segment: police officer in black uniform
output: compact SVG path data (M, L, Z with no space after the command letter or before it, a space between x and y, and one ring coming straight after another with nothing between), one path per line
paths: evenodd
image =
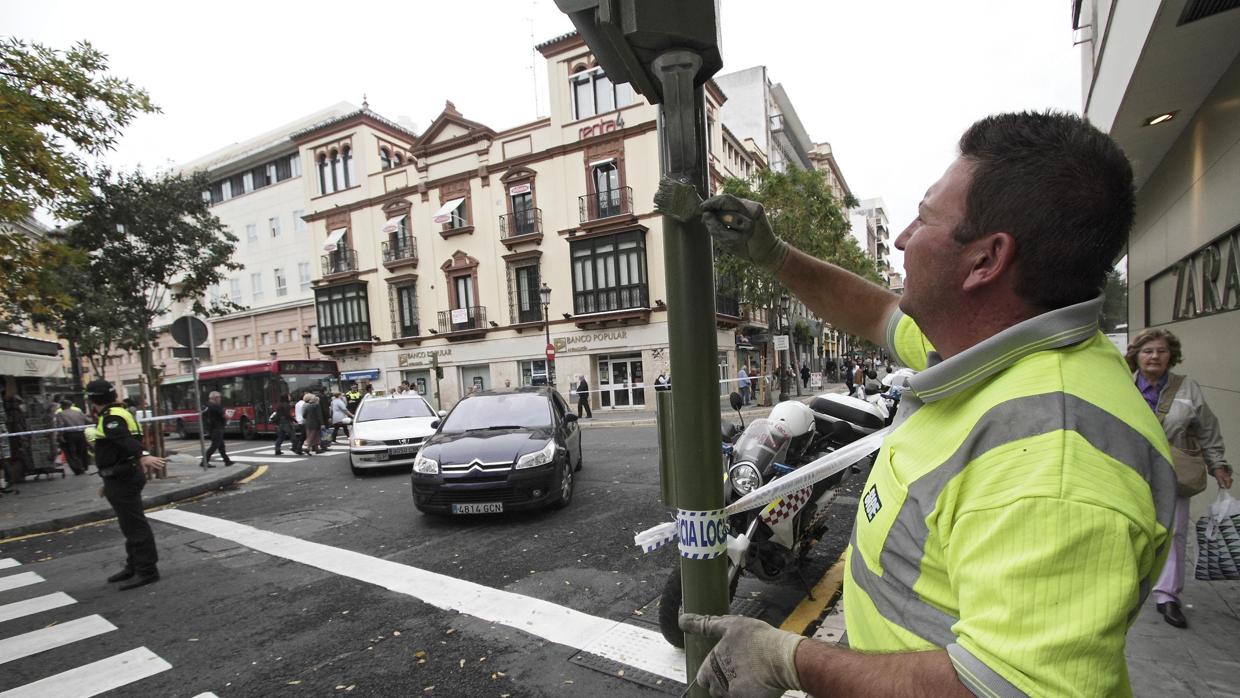
M117 398L117 394L112 385L104 380L93 380L87 386L87 393L97 420L93 433L97 468L103 479L103 493L114 511L126 540L126 565L121 571L108 577L107 582L126 582L118 588L124 591L159 581L160 576L156 565L158 557L153 532L144 514L141 496L147 474L165 466L165 460L151 455L143 450L140 427L132 415Z

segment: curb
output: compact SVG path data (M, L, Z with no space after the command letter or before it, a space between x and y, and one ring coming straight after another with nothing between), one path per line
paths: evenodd
M46 521L0 530L0 541L11 538L54 532L63 529L115 518L115 512L108 507L91 511L60 517ZM207 482L197 484L149 497L143 497L143 508L146 510L197 496L220 488L245 478L257 471L259 464L250 464Z

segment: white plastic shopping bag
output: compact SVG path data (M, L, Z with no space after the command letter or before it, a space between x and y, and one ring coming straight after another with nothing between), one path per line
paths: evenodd
M1221 580L1240 580L1240 500L1235 499L1227 490L1220 490L1218 498L1211 506L1210 513L1197 521L1198 557L1194 576L1200 580L1216 581Z

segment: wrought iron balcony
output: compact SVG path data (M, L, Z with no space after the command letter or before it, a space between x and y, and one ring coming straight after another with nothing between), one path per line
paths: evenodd
M584 314L615 311L649 307L647 284L640 284L620 285L586 291L575 291L574 296L574 314Z
M529 208L500 216L499 221L500 232L502 238L514 237L542 232L541 208Z
M741 316L739 298L725 293L716 292L716 314L738 318Z
M342 248L334 252L321 256L322 270L322 276L326 276L359 271L356 250L348 248Z
M438 316L439 331L443 333L458 332L486 328L486 308L482 306L472 306L455 310L439 311Z
M387 241L382 242L382 258L384 263L408 261L416 261L417 255L416 240L411 234L391 235Z
M329 326L322 326L318 328L318 344L327 345L354 342L366 342L371 341L372 334L369 322L358 322Z
M581 223L589 222L621 215L629 215L633 214L632 187L621 187L615 189L600 191L579 197L579 214Z

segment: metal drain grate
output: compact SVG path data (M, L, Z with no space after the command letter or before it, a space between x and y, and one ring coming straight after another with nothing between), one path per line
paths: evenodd
M584 651L579 651L568 659L571 663L603 673L615 678L620 678L624 680L644 686L668 695L679 696L683 695L687 688L685 684Z

